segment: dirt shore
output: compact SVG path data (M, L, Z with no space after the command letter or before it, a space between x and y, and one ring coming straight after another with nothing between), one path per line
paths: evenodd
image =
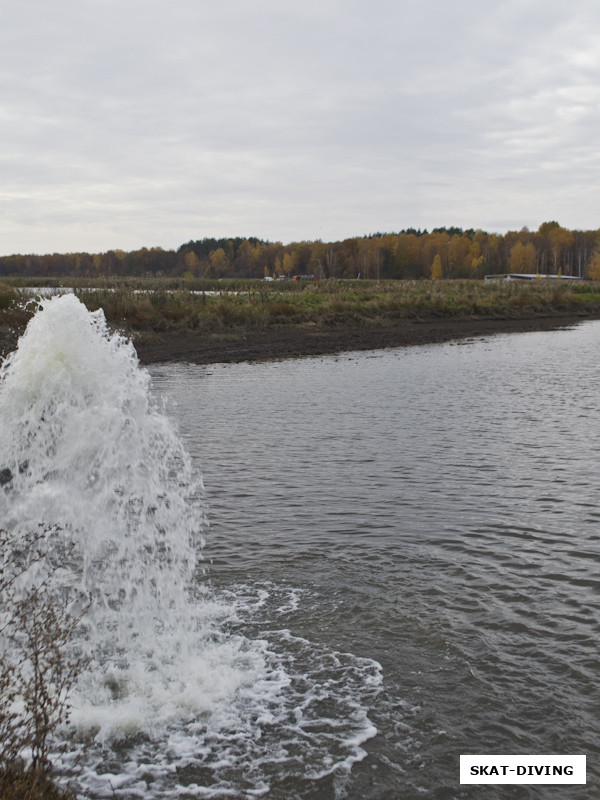
M248 362L321 355L362 350L371 350L437 343L455 340L486 337L492 334L549 330L570 326L589 319L600 318L600 314L582 315L578 316L571 313L517 318L441 318L387 320L378 324L358 325L349 323L334 326L316 325L280 325L262 329L232 329L226 332L193 335L174 333L133 335L133 341L142 364L173 362L185 362L198 364ZM16 347L18 338L23 331L30 315L16 311L0 325L0 361Z
M377 349L437 343L455 340L483 337L498 333L522 332L548 330L571 326L590 318L570 314L516 319L454 319L400 320L378 326L343 326L339 327L301 326L278 326L265 329L249 329L224 333L198 336L169 334L150 342L133 338L140 360L144 364L171 362L184 362L201 364L267 360L340 353L348 351Z

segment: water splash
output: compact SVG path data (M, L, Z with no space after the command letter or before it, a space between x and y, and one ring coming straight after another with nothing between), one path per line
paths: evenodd
M0 369L0 515L4 527L18 534L43 524L60 526L74 546L69 566L71 584L93 598L80 643L91 657L91 667L81 678L72 697L71 753L79 734L93 735L95 745L87 752L82 781L91 797L122 795L173 796L184 785L188 796L258 796L295 773L319 781L325 775L346 771L365 754L360 745L374 733L363 703L381 682L377 662L319 648L291 634L284 623L299 601L296 591L260 590L261 609L269 609L262 629L246 592L217 593L198 589L197 576L206 520L201 482L169 417L151 398L149 373L140 368L132 343L108 329L102 310L91 314L73 294L44 300L18 345ZM70 758L56 755L57 767L69 774ZM276 618L281 624L279 630L268 630ZM254 639L246 634L254 626Z
M204 520L201 480L193 474L189 459L172 425L160 409L150 403L148 372L139 368L133 345L107 328L102 310L90 314L74 295L48 300L30 323L15 352L8 357L0 372L0 466L10 471L11 479L0 496L0 512L8 528L33 528L41 522L61 525L76 542L81 562L81 587L93 594L103 613L122 622L127 608L128 624L118 628L123 642L146 633L145 625L163 624L165 610L171 607L178 618L185 617L189 606L185 591L195 567Z
M149 673L172 668L173 653L180 653L190 632L198 624L196 608L190 601L189 589L199 553L205 519L200 478L196 476L175 429L160 408L150 402L148 373L140 368L132 344L108 329L102 310L91 314L73 294L45 301L0 372L0 464L9 478L0 494L0 514L6 527L14 531L35 529L40 523L60 526L75 546L70 580L94 599L87 618L88 648L95 661L95 682L111 695L129 693L125 685Z

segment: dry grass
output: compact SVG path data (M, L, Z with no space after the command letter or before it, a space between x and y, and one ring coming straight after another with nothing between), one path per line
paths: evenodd
M224 333L230 330L249 329L265 329L283 325L313 324L325 327L376 323L401 319L462 318L521 318L569 313L600 314L600 293L597 283L547 281L487 283L473 280L453 281L327 281L319 282L205 281L185 282L181 280L122 279L93 289L79 283L75 288L80 298L91 311L102 307L109 323L129 335L194 334ZM15 336L29 314L16 309L25 296L8 285L0 285L0 348L14 346Z
M0 797L4 800L75 800L75 795L67 789L61 789L56 785L48 771L40 768L27 768L21 763L15 763L9 768L0 770Z
M189 291L159 289L148 294L136 294L129 286L110 291L81 292L80 297L90 309L103 308L109 322L130 331L181 332L223 331L232 328L267 328L278 325L301 324L341 325L371 322L375 320L423 317L517 317L542 314L593 312L600 310L600 295L593 284L571 284L541 281L530 284L508 283L485 283L474 281L399 281L380 283L361 281L338 281L317 283L293 283L262 285L249 281L245 293L228 293L225 286L219 295L200 294Z
M70 558L72 548L64 543L59 527L40 526L39 530L19 535L0 529L0 550L4 557L0 565L0 795L2 799L36 800L40 798L65 798L70 796L57 788L52 779L51 746L58 727L69 720L68 694L77 679L89 662L72 644L74 633L90 602L77 590L68 590L53 583L53 577ZM3 483L12 481L10 470L3 469ZM72 613L82 600L84 611ZM27 765L21 760L24 752L28 753ZM63 550L56 551L55 540Z

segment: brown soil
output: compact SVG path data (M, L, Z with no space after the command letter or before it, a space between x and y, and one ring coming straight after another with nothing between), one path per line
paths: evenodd
M146 364L168 362L184 362L200 364L266 360L339 353L344 351L377 349L444 342L454 340L483 337L498 333L521 332L555 329L573 325L585 319L571 314L563 316L535 317L524 319L451 319L401 320L379 326L342 326L338 327L302 326L279 326L260 330L252 329L198 336L169 334L151 341L133 338L141 363Z
M134 335L133 340L141 362L145 364L168 362L186 362L199 364L270 360L338 353L356 350L369 350L444 342L454 340L485 337L491 334L548 330L570 326L595 316L555 315L549 316L532 316L528 318L447 318L405 319L383 322L378 325L283 325L262 329L249 329L197 335L172 333ZM14 349L30 315L23 312L10 312L10 319L5 315L0 326L0 364L5 356Z

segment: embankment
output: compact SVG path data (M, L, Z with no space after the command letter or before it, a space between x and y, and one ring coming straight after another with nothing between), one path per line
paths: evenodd
M134 341L141 361L145 364L165 362L186 362L200 364L268 360L339 353L347 351L377 349L428 344L483 337L498 333L550 330L573 325L592 317L569 314L558 314L550 316L534 316L517 319L456 318L444 319L399 320L380 325L340 325L333 327L302 325L283 325L262 329L246 329L214 334L163 334L149 341L146 336Z

